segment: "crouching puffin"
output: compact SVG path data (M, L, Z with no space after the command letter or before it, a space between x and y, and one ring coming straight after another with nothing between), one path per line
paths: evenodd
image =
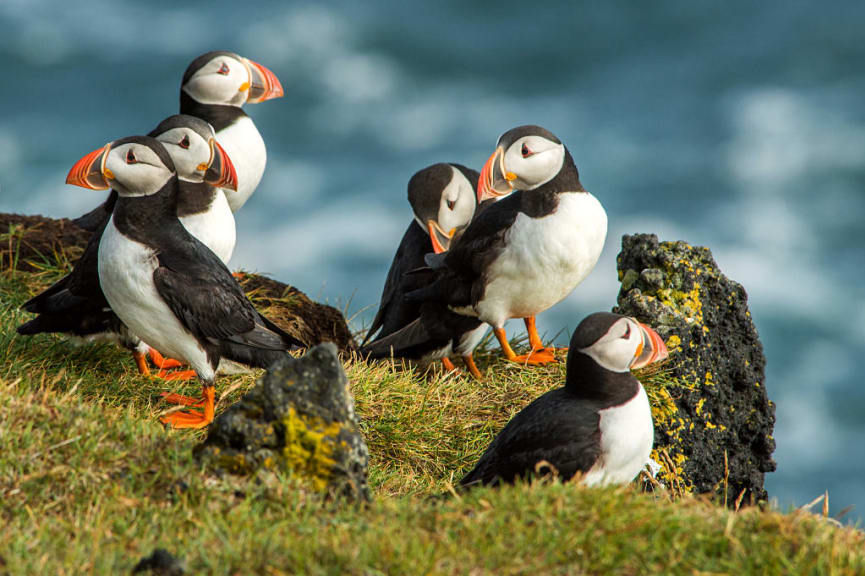
M23 335L42 333L63 333L90 341L101 339L113 340L132 351L140 374L150 375L145 355L149 355L160 371L157 376L170 380L184 379L195 375L189 371L168 372L164 369L180 366L176 360L164 358L157 350L146 345L119 320L107 302L99 282L98 267L98 252L100 240L117 202L117 191L112 190L107 202L101 206L100 218L82 256L74 265L72 272L21 306L26 311L39 314L36 318L18 327L18 332ZM172 158L180 180L177 204L177 214L185 228L215 253L224 262L228 261L234 246L235 234L234 219L223 193L215 184L230 189L236 180L236 173L230 159L215 140L212 127L201 119L186 115L174 115L163 121L149 134L162 142ZM75 165L66 182L76 183L81 177L82 166Z
M190 365L202 383L202 397L195 399L171 394L166 400L189 406L189 411L175 412L161 420L178 428L202 428L212 421L214 413L214 382L216 369L221 357L256 367L267 367L299 343L257 312L222 261L184 228L177 216L178 184L174 163L162 143L152 137L134 136L112 142L82 158L73 168L68 182L90 189L112 188L118 192L117 202L99 243L98 262L99 280L108 303L123 323L141 339ZM216 186L236 187L234 171L225 171ZM214 155L226 156L220 147L214 147Z
M437 273L429 285L408 294L409 300L444 303L456 313L476 317L491 325L507 359L518 363L538 364L556 361L552 350L544 349L535 326L535 316L565 298L593 269L602 251L607 231L607 216L599 201L582 187L572 155L558 138L542 127L529 125L509 130L500 137L495 150L481 171L478 192L478 202L509 194L481 212L447 253L427 260ZM529 354L516 356L507 340L504 325L509 318L525 318L532 350Z
M438 254L447 251L452 241L469 223L476 212L476 191L479 174L475 171L456 163L438 163L424 168L413 175L408 184L408 199L415 217L407 228L394 257L387 276L377 313L361 346L361 354L376 358L390 356L392 347L394 355L406 357L400 353L401 347L393 347L393 341L384 346L379 345L384 339L407 326L420 317L420 303L407 301L404 296L409 291L419 286L419 278L408 273L425 266L424 255L431 252ZM455 369L446 356L440 356L448 370ZM378 331L376 338L369 340Z
M460 482L462 486L509 484L516 479L555 472L563 482L581 472L583 482L588 485L624 484L633 480L648 461L653 444L653 426L650 406L644 388L630 371L664 359L668 354L664 342L654 330L632 318L600 311L585 318L574 332L570 343L565 386L543 394L511 419L486 450L474 468Z

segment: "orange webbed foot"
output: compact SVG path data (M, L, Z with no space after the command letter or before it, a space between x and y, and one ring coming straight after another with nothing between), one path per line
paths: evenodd
M197 377L197 373L193 370L175 371L161 370L153 377L169 381L186 381Z
M175 359L170 358L166 358L157 350L151 347L148 351L148 354L152 363L161 370L172 368L176 368L182 366L181 362Z
M183 395L176 393L164 392L160 394L162 400L168 403L187 406L199 407L203 407L205 402L204 398L197 398Z
M162 417L160 421L177 429L197 429L204 428L212 422L214 417L215 401L215 391L213 386L208 385L204 385L202 391L202 397L199 399L188 398L180 395L175 395L179 398L187 399L196 402L195 406L200 406L203 411L193 410L175 412Z
M554 354L545 349L530 351L529 353L508 358L510 361L526 365L541 365L550 363L554 363L558 361Z

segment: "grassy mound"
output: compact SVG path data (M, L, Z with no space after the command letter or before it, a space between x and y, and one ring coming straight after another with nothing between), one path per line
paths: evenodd
M171 384L139 377L128 354L108 345L76 346L56 337L20 338L13 329L26 318L16 307L62 272L51 267L35 274L7 271L0 276L0 574L128 573L140 558L160 546L183 558L189 573L239 574L548 573L692 574L697 573L865 573L865 534L803 511L786 514L752 508L733 512L704 500L643 494L634 488L598 489L543 483L494 490L480 489L459 497L441 497L470 466L503 423L533 398L563 381L564 365L525 369L500 361L495 353L479 356L488 378L480 384L462 376L435 374L425 379L386 363L369 366L351 359L345 363L371 454L371 478L376 502L360 507L322 501L290 478L269 472L250 478L209 475L192 456L192 448L204 434L163 430L157 418L168 407L158 401L158 393L171 388L195 394L198 384ZM254 381L258 373L219 378L217 412L236 400Z

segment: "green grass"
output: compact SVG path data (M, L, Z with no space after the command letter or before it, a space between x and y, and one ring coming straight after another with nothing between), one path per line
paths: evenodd
M165 408L156 395L171 385L137 376L129 354L108 345L75 346L57 337L20 338L13 328L26 318L16 307L60 273L48 266L41 275L0 272L0 574L127 574L140 558L160 546L183 558L190 574L515 574L529 572L552 574L708 574L865 574L865 534L803 511L785 514L757 509L730 511L702 499L645 495L634 488L588 489L575 485L537 483L494 490L480 489L459 497L440 497L467 470L503 423L533 398L563 381L564 365L527 369L504 363L493 353L480 356L485 382L437 373L424 378L385 363L369 366L350 359L346 366L371 454L370 479L376 499L369 507L324 501L287 476L263 473L253 478L211 475L190 454L204 434L164 430L157 420ZM258 374L220 378L218 411L238 399ZM195 383L178 387L194 393Z

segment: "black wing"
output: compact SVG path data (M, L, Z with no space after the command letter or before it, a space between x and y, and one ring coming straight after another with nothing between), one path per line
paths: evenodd
M521 192L515 192L506 198L489 206L477 215L443 258L434 257L425 262L438 270L435 281L429 285L407 295L409 300L434 301L446 303L452 306L475 305L483 295L486 271L504 248L507 233L520 211Z
M384 287L378 311L361 345L363 347L378 330L382 329L377 339L387 336L404 327L419 316L419 304L408 302L403 297L407 290L413 288L414 281L404 276L410 271L424 265L424 254L432 249L429 238L416 222L412 221L403 237L390 267Z
M496 437L481 457L474 469L461 480L461 485L511 483L518 477L525 477L535 474L537 464L545 461L554 467L562 480L569 480L576 472L587 472L594 464L600 454L599 416L593 404L577 399L563 387L542 395L517 414Z
M260 316L221 260L206 247L189 234L170 250L158 254L159 266L153 273L156 289L184 326L201 340L220 345L223 352L231 349L231 344L266 350L281 351L300 344L290 336Z

